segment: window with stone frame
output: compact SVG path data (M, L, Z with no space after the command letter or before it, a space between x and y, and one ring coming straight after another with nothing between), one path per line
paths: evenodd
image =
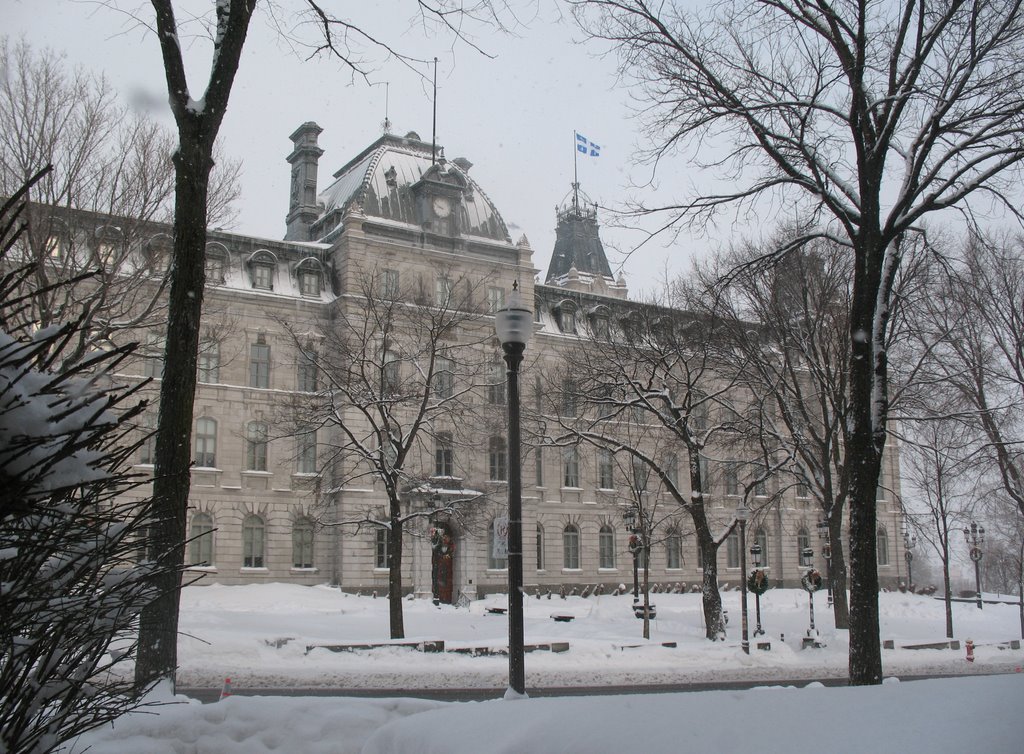
M189 565L196 567L212 567L214 563L213 533L214 529L212 516L204 512L195 512L192 517L189 530Z
M435 464L434 475L440 477L450 477L454 476L454 446L452 432L443 431L437 433L435 437Z
M387 529L383 528L376 528L374 535L375 544L374 567L377 569L385 569L389 568L389 533Z
M488 457L489 481L507 481L508 473L508 462L507 445L505 439L500 436L490 436L488 444Z
M801 568L809 567L811 563L806 561L803 553L805 550L810 548L810 538L806 529L800 528L797 533L797 561Z
M561 387L561 406L560 415L567 417L576 417L578 414L578 386L572 379L563 379Z
M667 569L682 569L682 535L675 531L670 531L665 540L666 566Z
M727 551L726 566L731 569L740 568L740 545L739 528L737 524L726 538Z
M540 487L544 486L543 454L542 448L539 446L534 449L535 459L535 486Z
M142 351L143 361L143 377L158 378L162 377L165 345L165 338L163 334L155 331L150 331L145 333Z
M302 428L296 437L297 451L297 457L296 472L302 474L318 474L318 457L317 434L315 428Z
M441 307L446 307L450 304L454 289L454 283L447 273L441 273L436 276L435 281L435 305Z
M197 357L197 378L199 382L208 383L219 383L220 353L220 342L208 338L201 341Z
M311 343L304 348L299 349L297 363L297 391L311 393L318 391L318 353Z
M756 531L754 539L756 544L760 546L761 550L761 568L766 568L770 565L769 553L769 544L768 535L766 529L760 526Z
M273 283L274 265L267 263L257 262L252 265L252 285L254 289L263 290L273 290Z
M258 515L250 514L244 518L242 528L243 568L265 568L265 521Z
M499 360L488 363L486 396L488 404L503 406L506 404L506 383L507 377L505 364Z
M215 419L207 417L201 417L196 420L195 441L195 466L206 468L216 468L217 424Z
M318 298L321 292L322 276L320 269L312 264L305 264L297 270L297 279L300 296Z
M257 421L248 422L246 433L246 471L267 471L267 460L269 428L265 422Z
M570 488L580 488L579 462L579 452L577 447L573 446L563 449L563 487Z
M493 314L499 311L505 307L505 290L499 287L489 286L486 290L487 307L488 313Z
M730 496L740 496L739 477L739 466L738 462L730 460L725 462L723 466L723 483L725 495Z
M382 396L390 396L397 395L401 388L401 364L397 354L390 350L386 350L383 356L382 369Z
M435 398L439 400L443 400L452 398L454 394L454 362L449 358L442 356L436 358L433 380Z
M266 342L265 337L261 333L255 343L250 344L250 373L249 386L255 388L269 389L270 360L271 352L270 347Z
M563 530L563 569L576 570L580 569L580 532L578 526L570 523L565 526Z
M386 268L381 271L380 280L380 293L383 298L388 301L395 301L400 295L400 275L397 269Z
M887 566L890 564L889 555L888 535L884 527L879 527L877 531L876 538L877 566Z
M142 432L145 436L139 446L139 450L138 463L144 465L151 465L155 463L156 432L157 426L157 417L152 413L146 413L140 418L139 427Z
M542 525L538 523L536 526L536 567L538 571L545 570L544 545L544 531Z
M615 533L611 526L607 525L602 525L599 531L599 568L606 569L614 569L616 565L615 557L616 553L615 540Z
M206 283L210 285L219 285L225 282L226 261L224 256L220 252L207 250L204 263Z
M292 530L292 563L294 569L314 569L314 548L315 526L313 520L307 517L301 517L294 522Z
M605 448L597 448L597 467L598 473L597 486L601 489L614 489L614 456L612 452Z

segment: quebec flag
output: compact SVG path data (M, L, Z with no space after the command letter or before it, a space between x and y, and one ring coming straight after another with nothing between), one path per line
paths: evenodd
M599 157L601 146L590 141L584 136L575 131L576 141L576 148L578 152L584 155L594 157Z

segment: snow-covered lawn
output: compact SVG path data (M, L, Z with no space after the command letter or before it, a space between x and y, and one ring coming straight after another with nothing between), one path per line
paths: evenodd
M381 642L387 638L387 600L351 596L326 587L249 586L187 588L183 598L180 685L217 686L229 675L236 691L252 686L419 688L494 688L494 702L447 703L401 698L374 700L345 697L232 697L215 704L186 703L152 708L82 738L71 751L114 754L383 753L577 752L796 751L811 747L835 751L1020 752L1024 738L1022 651L994 646L1020 636L1016 606L955 604L956 637L976 642L976 662L968 666L963 650L884 650L886 685L868 688L773 688L771 680L845 674L847 641L834 627L823 592L815 596L816 620L825 648L800 649L807 626L807 594L794 590L772 590L762 598L762 618L772 649L744 655L739 648L739 593L724 594L731 621L728 640L713 645L703 639L699 595L655 595L658 612L649 647L640 638L641 622L632 616L630 595L526 601L526 644L569 642L568 652L535 651L526 656L527 687L763 678L766 686L755 690L612 697L501 699L507 681L507 658L391 648L339 653L305 647L315 644ZM406 635L411 639L444 640L447 647L505 647L506 618L486 611L504 604L499 595L462 609L422 601L406 602ZM925 596L881 594L882 637L899 645L944 640L943 603ZM967 671L1005 675L896 683L900 674ZM568 624L551 620L552 614L576 616Z

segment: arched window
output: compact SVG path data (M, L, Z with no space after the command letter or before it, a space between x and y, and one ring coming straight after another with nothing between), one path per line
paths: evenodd
M810 539L806 529L800 528L797 534L797 561L801 567L810 567L812 564L812 557L804 556L804 551L810 547Z
M607 569L611 569L615 568L615 535L613 529L607 525L603 525L599 531L599 568Z
M536 554L537 570L544 570L545 566L544 553L544 536L543 527L538 523L536 527Z
M489 440L489 479L492 481L507 481L507 447L505 439L499 436L492 436Z
M506 543L499 541L497 526L497 519L491 521L488 531L488 569L500 570L507 569L508 565L507 560Z
M246 469L252 471L267 471L267 450L269 429L267 423L254 421L247 424L246 441Z
M889 565L889 552L887 532L884 528L880 527L877 532L876 538L877 556L877 563L880 567Z
M566 569L580 569L580 535L579 528L574 524L567 524L563 531L563 567Z
M666 569L680 569L682 566L682 536L677 532L670 532L665 541L666 561Z
M217 421L208 417L200 417L196 423L195 460L196 467L216 467L216 461Z
M243 521L242 530L243 556L243 568L265 568L265 524L262 518L256 515L247 515Z
M208 513L197 512L192 517L189 533L190 541L190 565L208 567L213 565L213 519Z
M314 524L312 520L304 517L295 521L292 533L293 567L299 569L313 569Z

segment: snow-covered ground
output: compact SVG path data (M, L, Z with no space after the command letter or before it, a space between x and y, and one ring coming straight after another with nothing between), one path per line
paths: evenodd
M337 653L307 646L387 641L387 601L322 587L261 585L245 587L195 587L184 590L179 686L220 686L230 676L235 690L268 686L412 689L438 687L495 689L495 702L445 703L404 698L382 699L235 696L212 705L193 703L156 707L82 738L71 751L115 754L179 752L191 754L361 752L470 752L679 752L708 746L720 751L793 751L812 746L844 751L1020 752L1024 738L1022 651L996 646L1020 635L1017 606L954 604L955 637L976 642L975 663L967 664L964 649L884 650L882 663L891 681L881 688L780 688L772 680L846 675L847 640L834 626L824 592L815 596L816 622L824 648L800 649L808 624L806 592L774 589L761 598L763 623L772 649L744 655L739 648L739 593L724 594L730 620L728 640L713 645L703 639L699 595L653 595L658 613L649 643L641 639L642 622L632 616L630 596L526 600L526 644L569 643L568 652L534 651L526 656L527 687L661 683L739 679L764 680L764 689L616 697L501 699L507 682L507 657L425 652L400 647ZM405 602L406 634L410 640L444 640L447 649L475 647L503 648L507 643L507 620L486 610L505 604L499 595L459 608L418 601ZM925 596L881 594L882 638L903 645L944 640L943 603ZM1005 675L897 683L899 675L996 671ZM555 622L551 615L574 615L572 622ZM754 629L754 605L750 600L750 628Z

